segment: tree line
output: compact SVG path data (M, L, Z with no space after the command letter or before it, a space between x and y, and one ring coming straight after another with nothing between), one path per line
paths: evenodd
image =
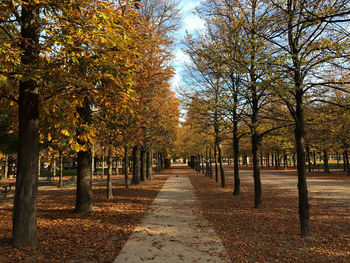
M187 103L188 112L179 137L184 139L177 142L182 155L189 155L196 153L197 157L191 163L199 162L201 156L208 156L208 151L213 150L215 163L216 181L220 173L222 187L225 187L225 178L222 163L223 158L222 143L231 140L234 166L234 195L240 195L239 160L241 154L252 157L254 184L254 206L259 209L262 204L262 188L260 174L261 163L264 154L268 160L272 153L277 153L270 158L280 160L280 154L288 161L287 154L294 154L298 177L299 213L301 236L311 235L308 194L306 175L307 161L311 167L311 151L322 152L323 159L327 160L329 151L343 154L348 173L349 121L349 31L350 2L346 0L333 1L323 0L314 1L296 0L281 1L247 0L225 0L221 1L207 0L198 8L197 13L205 21L206 29L194 35L186 35L184 52L192 59L187 68L187 85L193 90L183 89L184 99Z
M180 13L176 1L165 2L130 0L117 1L101 0L96 1L82 0L76 1L38 0L6 1L1 2L0 13L0 120L1 153L6 155L12 152L16 154L17 167L16 184L13 212L13 247L38 244L36 221L36 200L40 159L59 159L62 174L62 158L67 157L76 158L77 166L76 211L82 213L91 211L93 207L92 184L92 156L102 154L107 156L108 164L107 196L113 197L111 179L113 158L124 159L125 185L129 186L128 171L128 159L133 158L133 185L152 177L152 160L157 160L157 171L165 167L165 159L174 139L177 126L179 101L169 87L173 72L170 64L172 39L169 34L176 29Z

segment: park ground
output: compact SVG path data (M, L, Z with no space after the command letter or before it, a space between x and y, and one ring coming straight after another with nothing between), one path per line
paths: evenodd
M327 175L318 172L308 173L312 236L305 238L299 237L298 203L295 170L262 170L263 196L263 207L257 210L253 208L253 184L251 171L245 169L241 170L241 196L232 196L233 183L232 167L225 166L228 185L223 189L212 179L207 178L202 175L186 170L194 188L194 192L199 204L198 215L204 217L220 238L232 262L350 262L350 178L338 171ZM118 255L134 229L138 225L159 191L168 178L182 172L185 167L176 167L177 169L168 170L139 186L133 186L128 189L123 188L123 175L113 177L115 199L110 200L106 199L105 181L94 181L94 212L82 215L74 213L75 187L68 185L58 189L55 182L40 183L38 198L38 232L40 239L40 246L17 249L10 248L12 203L13 194L6 197L0 195L0 262L113 262Z

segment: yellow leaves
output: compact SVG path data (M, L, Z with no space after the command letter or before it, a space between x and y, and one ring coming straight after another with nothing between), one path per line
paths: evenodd
M68 137L70 134L68 131L69 130L64 129L62 131L61 129L61 134L62 134Z

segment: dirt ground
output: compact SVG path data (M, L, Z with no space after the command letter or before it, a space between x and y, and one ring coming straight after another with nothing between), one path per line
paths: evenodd
M349 204L350 194L350 181L341 175L336 176L332 175L313 174L308 176L310 199L310 209L312 236L307 238L299 237L298 201L296 185L297 180L295 171L278 171L262 170L263 194L263 208L254 210L254 193L252 173L246 170L241 171L241 196L232 196L233 182L232 169L226 170L228 185L224 190L212 179L206 178L202 175L196 175L190 177L198 199L201 204L201 212L208 220L221 239L233 263L235 262L350 262L350 208Z
M0 206L0 263L15 262L113 262L133 230L138 224L166 180L168 174L156 175L150 180L139 186L133 186L128 189L123 188L123 175L113 178L115 196L111 201L106 198L105 182L95 182L93 187L94 205L94 212L87 214L78 214L74 212L75 196L75 187L64 187L60 189L56 188L57 182L49 183L40 183L37 203L38 210L37 215L38 232L40 243L37 247L26 247L19 249L13 249L10 245L12 221L12 211L13 193L6 198L1 193Z

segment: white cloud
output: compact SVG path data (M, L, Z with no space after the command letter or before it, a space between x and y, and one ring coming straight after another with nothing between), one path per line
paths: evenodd
M184 30L191 31L199 30L198 31L205 29L205 21L201 19L201 18L196 15L192 14L193 15L189 15L184 18Z
M173 77L170 82L172 89L173 90L175 91L179 86L180 88L180 86L182 82L181 70L176 70L176 72L174 76Z
M183 66L183 65L191 63L191 61L190 57L186 54L180 49L178 50L177 50L174 57L173 62L174 67Z

